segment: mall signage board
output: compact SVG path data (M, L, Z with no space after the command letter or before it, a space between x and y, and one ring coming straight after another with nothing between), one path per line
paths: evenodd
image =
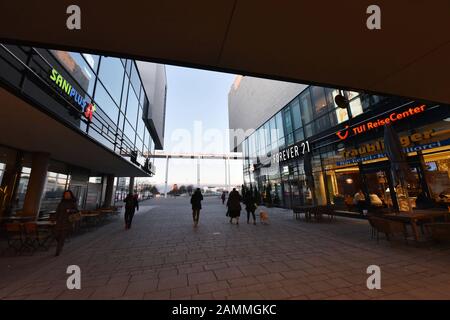
M378 118L374 120L367 121L359 125L352 128L351 129L349 125L345 126L344 130L337 132L336 134L340 140L345 140L350 137L365 133L385 125L389 125L396 122L401 120L406 119L414 115L423 113L427 109L425 104L415 107L411 107L400 112L393 112L386 116Z
M432 142L430 143L413 146L403 148L403 152L407 154L408 153L422 151L440 147L450 145L450 139L445 139L447 140ZM353 164L361 162L379 159L387 157L386 153L379 153L377 154L373 154L365 156L339 161L335 164L338 166L341 166Z
M50 80L66 94L78 107L82 110L83 114L87 120L92 121L93 113L96 111L96 107L95 103L90 102L82 95L78 92L72 84L68 81L53 67L50 74Z
M287 161L295 159L302 157L305 153L309 153L310 151L310 146L308 141L306 141L299 143L295 144L276 153L272 155L272 163L278 164Z

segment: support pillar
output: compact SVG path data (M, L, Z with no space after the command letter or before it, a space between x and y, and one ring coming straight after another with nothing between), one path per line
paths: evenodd
M37 217L39 213L42 198L47 178L47 174L50 157L50 154L46 153L34 153L32 159L32 165L30 177L24 202L23 211L23 216L30 216Z
M129 180L129 193L134 194L134 187L135 181L135 177L130 177Z
M114 175L107 175L106 178L106 182L105 197L103 205L105 208L111 207L112 202L113 198L114 184Z
M169 156L166 156L166 164L165 181L165 198L167 198L168 188L168 177L169 161Z
M200 157L198 157L197 160L197 187L200 188Z
M230 158L228 157L227 167L228 179L228 191L230 191L231 185L231 181L230 166Z
M228 180L227 165L227 159L225 156L224 160L225 159L224 165L225 171L224 169L225 173L225 187L227 191L228 189L228 182L227 184Z

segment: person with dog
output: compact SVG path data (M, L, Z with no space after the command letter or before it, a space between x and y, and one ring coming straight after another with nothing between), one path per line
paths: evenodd
M234 188L233 188L228 197L227 205L229 212L230 221L231 225L233 222L233 218L234 220L235 218L237 226L239 224L239 220L241 208L240 201L241 203L241 197L238 191Z
M244 199L245 208L247 212L247 224L249 224L250 217L250 213L252 215L253 219L253 224L256 225L256 219L255 215L256 205L255 203L256 201L254 197L251 192L246 192Z

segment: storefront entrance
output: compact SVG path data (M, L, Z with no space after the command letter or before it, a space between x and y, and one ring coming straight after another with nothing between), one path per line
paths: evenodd
M383 160L361 163L346 167L326 171L326 178L329 201L340 209L355 212L361 211L362 205L358 203L362 198L365 202L365 208L370 212L388 212L409 211L409 206L413 209L422 209L433 206L438 200L433 189L443 190L448 180L449 173L442 174L436 168L433 172L434 167L438 168L431 160L435 159L428 156L417 155L408 157L408 164L409 170L405 173L406 179L403 188L397 179L393 181L389 161ZM440 162L443 157L439 155ZM448 168L442 164L442 168Z
M397 203L393 185L392 177L390 173L389 163L386 161L370 164L360 165L361 170L362 188L366 201L366 205L369 211L379 211L384 209L388 211L395 211Z

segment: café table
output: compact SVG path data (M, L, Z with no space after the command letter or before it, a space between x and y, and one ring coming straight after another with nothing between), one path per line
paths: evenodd
M450 212L442 211L436 211L418 210L411 213L385 214L385 217L389 219L396 220L411 224L411 226L414 238L417 242L420 239L419 226L420 223L429 222L434 223L436 219L443 218L446 222L450 221Z
M305 219L307 220L311 219L311 213L310 215L311 210L315 208L317 206L309 205L305 205L303 206L297 206L293 207L293 211L296 219L298 219L298 218L301 213L304 213L305 215Z
M0 220L2 223L5 222L15 222L22 223L32 221L34 221L35 217L31 216L11 216L9 217L4 217Z
M56 221L44 220L41 220L33 222L39 227L52 227L56 225Z

